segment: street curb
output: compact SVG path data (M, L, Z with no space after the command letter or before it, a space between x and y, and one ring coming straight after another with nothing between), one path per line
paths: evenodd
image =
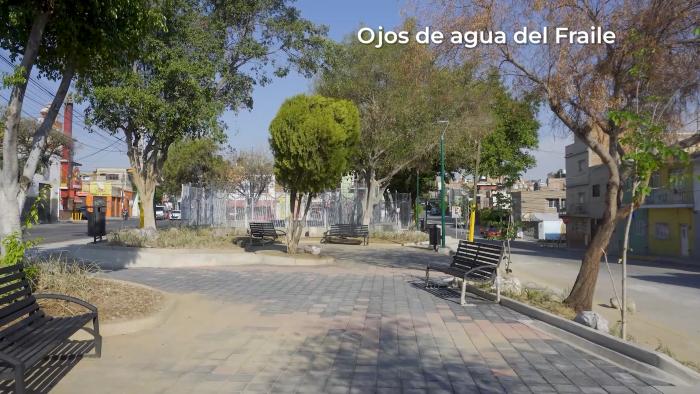
M683 365L667 355L647 349L566 319L507 297L501 296L500 304L503 306L530 317L536 320L524 322L550 334L561 337L573 345L583 350L606 359L626 369L674 384L687 386L700 384L700 374ZM491 301L496 301L496 296L467 284L468 291L478 296Z

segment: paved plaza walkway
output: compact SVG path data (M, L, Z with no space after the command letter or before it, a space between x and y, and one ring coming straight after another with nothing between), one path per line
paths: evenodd
M657 393L656 382L632 374L529 326L525 317L499 305L472 297L468 307L459 306L457 293L446 289L427 291L421 285L422 272L412 269L437 258L434 254L410 248L391 247L327 246L323 251L336 255L339 263L325 267L250 267L178 269L130 269L107 273L108 277L143 283L178 295L178 306L160 328L105 339L102 359L81 359L53 389L58 393L227 393L246 392L359 393Z

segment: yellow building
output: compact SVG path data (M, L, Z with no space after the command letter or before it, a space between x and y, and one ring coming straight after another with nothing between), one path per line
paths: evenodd
M641 208L647 210L647 251L651 255L682 257L688 257L695 254L694 245L695 234L694 221L694 202L692 186L693 182L693 175L692 164L681 167L674 167L664 169L654 176L650 183L652 189Z

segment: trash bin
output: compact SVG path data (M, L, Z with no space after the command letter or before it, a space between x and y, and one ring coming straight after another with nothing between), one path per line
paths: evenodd
M430 225L428 228L430 246L432 246L433 247L435 251L437 251L440 244L441 238L441 231L440 227L437 226L439 225Z
M102 241L102 237L106 236L106 207L97 206L99 207L93 207L92 212L86 211L88 218L88 235L93 237L93 242L97 242L98 236Z

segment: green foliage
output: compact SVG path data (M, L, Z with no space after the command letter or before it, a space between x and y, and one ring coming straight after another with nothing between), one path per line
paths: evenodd
M164 164L162 177L163 181L162 185L165 192L171 195L179 195L182 184L191 183L198 186L210 186L220 181L225 175L227 166L225 160L218 154L220 147L215 141L209 138L191 139L179 141L170 146L167 159Z
M670 144L664 139L665 127L653 121L650 114L633 112L628 110L611 111L609 115L610 119L616 126L624 129L620 142L625 148L625 153L622 158L624 167L632 170L630 179L625 180L628 184L636 183L634 201L640 201L651 192L649 181L653 173L674 162L685 164L689 163L689 154L677 145Z
M299 95L285 100L270 126L270 144L275 160L274 169L277 182L295 192L314 194L335 186L340 182L342 175L348 171L350 161L359 140L360 130L359 112L353 103L345 100L332 99L317 95L310 96Z
M490 109L493 119L492 125L476 134L464 134L456 136L449 145L446 151L448 167L453 170L463 170L473 174L476 164L475 159L476 145L477 139L481 144L481 150L479 168L480 175L485 174L492 177L503 177L506 185L510 185L519 179L524 172L536 164L536 159L526 150L538 147L538 134L539 124L536 119L537 103L533 98L528 96L518 99L511 96L496 73L491 73L485 81L479 82L477 88L489 93Z
M35 66L41 75L51 79L56 79L67 65L74 67L77 73L84 75L96 73L119 64L127 64L139 41L145 34L162 25L163 19L159 9L152 6L154 2L146 0L69 1L61 0L49 2L38 0L26 1L0 1L0 47L8 51L12 59L22 56L27 43L32 24L41 12L48 12L48 18ZM22 82L14 77L13 83Z
M356 104L361 113L362 141L352 163L354 170L366 180L374 178L385 187L396 173L417 162L431 150L436 150L439 134L436 121L445 112L438 84L440 77L434 54L427 47L413 43L405 45L388 45L378 49L358 42L353 38L348 38L343 44L336 47L328 68L322 72L316 83L316 91L325 96L346 99ZM408 20L401 29L411 31L415 29L415 22Z

